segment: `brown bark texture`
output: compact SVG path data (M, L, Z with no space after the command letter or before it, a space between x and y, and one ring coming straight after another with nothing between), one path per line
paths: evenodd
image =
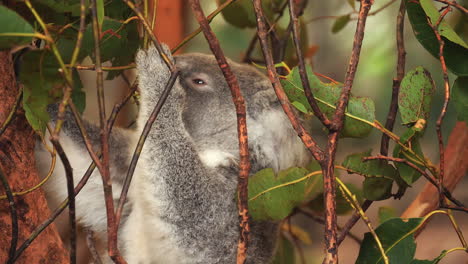
M0 168L6 177L13 192L27 190L39 182L39 178L35 167L34 152L35 139L34 132L27 122L23 110L19 109L14 116L12 121L0 138ZM54 225L51 225L34 240L15 263L39 263L43 264L50 263L68 263L68 254L62 242ZM51 214L42 190L38 189L30 193L14 198L17 213L19 229L18 244L22 243L30 235L32 231ZM11 56L8 51L2 51L0 55L0 124L4 123L14 104L18 92L18 87L16 83ZM0 202L0 263L6 263L10 247L12 232L12 226L8 200L3 198ZM5 194L4 188L0 188L0 196Z

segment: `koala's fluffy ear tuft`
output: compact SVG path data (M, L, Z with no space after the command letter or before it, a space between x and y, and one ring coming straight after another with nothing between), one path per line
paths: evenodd
M147 72L151 72L155 68L154 70L159 70L154 67L163 66L167 68L167 66L154 45L150 45L150 47L146 50L139 50L137 54L135 59L138 71L141 73ZM162 43L161 45L164 53L173 63L175 58L173 58L169 48L167 45Z

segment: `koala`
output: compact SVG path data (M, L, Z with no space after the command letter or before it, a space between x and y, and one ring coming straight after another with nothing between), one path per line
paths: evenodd
M175 62L180 74L147 138L128 194L125 215L119 230L119 247L129 264L235 263L239 231L236 195L239 156L236 115L229 88L213 56L195 53L172 57L165 47L168 57ZM264 168L272 168L277 171L293 166L303 166L310 158L305 148L286 117L267 78L253 67L228 61L237 78L246 103L251 169L251 175ZM152 47L138 52L136 60L141 98L141 106L136 131L114 128L110 139L111 169L115 200L117 201L137 139L170 77L170 72L156 49ZM76 199L77 217L80 223L105 237L106 221L102 184L99 173L95 173ZM270 263L276 248L276 238L279 231L277 222L252 222L248 251L247 263ZM66 152L70 154L76 182L82 176L90 161L78 130L73 121L66 120L61 140ZM66 197L65 177L61 175L48 183L48 188L56 200ZM86 127L94 144L99 145L99 130L97 126L87 123ZM63 174L62 168L55 168L56 174ZM48 169L48 164L39 164L42 168Z

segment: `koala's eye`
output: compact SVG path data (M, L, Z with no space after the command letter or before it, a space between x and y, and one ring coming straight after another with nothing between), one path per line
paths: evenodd
M194 79L192 79L192 82L197 85L203 85L207 83L203 80L198 78Z

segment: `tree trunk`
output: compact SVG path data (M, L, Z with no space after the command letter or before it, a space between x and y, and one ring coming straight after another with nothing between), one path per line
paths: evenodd
M34 152L35 139L34 132L27 122L23 109L18 109L13 117L12 121L0 138L0 169L6 177L12 191L23 191L31 188L40 181L35 167ZM17 213L19 230L18 235L18 245L28 238L33 230L51 214L43 192L40 188L30 193L15 197L14 200ZM15 263L68 263L68 254L62 243L54 224L50 226L36 238ZM8 51L1 51L0 56L0 127L2 126L14 105L18 90L14 74L12 58ZM0 202L0 263L6 263L12 237L12 225L8 200L3 198ZM0 186L0 195L5 195L5 189Z

